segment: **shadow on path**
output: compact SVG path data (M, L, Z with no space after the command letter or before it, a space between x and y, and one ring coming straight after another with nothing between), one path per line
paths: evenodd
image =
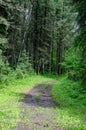
M53 87L53 83L51 84L43 83L45 84L40 84L36 87L34 88L26 94L23 94L25 98L19 102L22 102L21 111L22 112L21 115L21 120L22 121L18 122L18 125L17 130L62 130L60 129L59 129L57 121L58 117L58 115L56 109L55 110L56 104L53 102L52 97L50 93L51 89L52 85Z
M29 106L32 107L30 106L35 107L39 106L42 107L55 107L56 106L52 99L52 95L51 97L50 92L52 85L42 84L39 85L31 90L30 92L29 90L29 93L24 95L25 98L21 101L28 106Z

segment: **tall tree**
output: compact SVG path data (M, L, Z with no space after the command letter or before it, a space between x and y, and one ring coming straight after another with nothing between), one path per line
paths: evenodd
M55 16L55 6L54 8L55 4L54 1L46 0L48 1L44 0L39 1L35 1L34 3L33 10L32 20L30 21L32 21L31 26L32 24L32 28L30 28L29 38L28 38L30 43L28 44L30 44L29 49L30 56L33 55L33 57L34 58L30 58L33 60L34 64L34 68L38 73L40 72L44 73L46 69L48 71L50 70L51 72L52 64L51 65L52 56L51 58L52 53L53 39L55 24L54 26ZM32 38L33 35L33 40ZM31 48L32 46L32 50Z
M81 69L82 67L81 76L83 81L85 84L86 77L85 72L86 74L86 5L85 7L86 3L86 0L81 0L83 1L79 0L76 0L74 1L75 5L75 9L77 13L77 17L78 29L78 34L75 41L75 46L79 46L81 50L82 54Z
M65 51L67 50L71 43L71 39L73 34L72 29L73 31L73 24L74 20L73 18L73 14L71 10L72 9L72 5L70 1L60 0L59 0L57 4L58 4L56 12L57 20L57 73L59 74L63 74L64 72L64 67L63 69L61 64L64 60Z

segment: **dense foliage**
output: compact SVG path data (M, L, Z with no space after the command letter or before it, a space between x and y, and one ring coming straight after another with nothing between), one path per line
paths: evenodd
M33 66L35 72L39 74L39 73L43 73L43 74L47 72L52 73L64 74L66 72L68 73L68 77L74 80L81 80L84 84L85 82L86 76L85 78L86 64L86 53L85 55L86 46L85 41L86 43L86 29L85 31L86 23L85 18L86 14L85 7L85 0L82 1L78 0L74 1L70 0L69 1L65 0L57 0L59 1L53 0L45 0L37 1L39 0L34 1L30 0L31 1L25 0L27 1L15 0L16 1L8 0L0 0L0 55L1 59L0 64L0 74L2 75L4 72L3 67L6 66L10 66L11 70L17 70L20 68L24 69L29 68L24 71L23 69L23 72L28 71L27 74L28 74L30 69L31 71ZM28 59L27 64L26 61L27 61L25 57L22 57L23 51ZM25 62L25 65L23 62L22 64L22 68L20 62L20 61ZM4 67L7 69L7 73L8 71L8 67ZM23 60L21 60L21 56L22 58Z
M85 4L86 1L85 0L79 1L81 0L75 0L77 1L74 0L74 4L75 14L76 17L75 18L76 21L75 32L74 40L71 46L73 48L69 48L69 51L66 53L65 58L65 63L64 63L66 68L68 68L68 73L72 74L70 75L71 77L72 78L76 80L81 80L82 82L83 84L84 82L84 87L86 88L85 86L86 84L85 85L86 81L85 83L86 77L85 73L86 71L86 18L85 20L86 15Z

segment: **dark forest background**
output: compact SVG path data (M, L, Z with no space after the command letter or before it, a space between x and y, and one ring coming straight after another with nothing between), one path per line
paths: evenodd
M0 0L0 82L7 79L8 75L9 75L15 72L18 78L22 77L25 74L35 73L40 74L50 73L55 74L62 75L66 73L67 73L69 79L77 80L81 81L82 84L85 84L86 76L85 71L86 73L86 43L86 11L85 6L86 0L51 0L13 0L15 1L9 0Z

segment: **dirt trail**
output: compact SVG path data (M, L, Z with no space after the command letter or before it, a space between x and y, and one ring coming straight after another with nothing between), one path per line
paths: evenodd
M25 94L25 98L22 101L21 113L22 112L21 120L18 124L18 129L16 130L62 130L58 128L58 122L57 124L58 117L57 113L55 109L56 106L52 99L52 95L51 97L50 92L52 85L53 84L48 84L44 83L46 84L40 84L36 87L32 89L29 93Z

